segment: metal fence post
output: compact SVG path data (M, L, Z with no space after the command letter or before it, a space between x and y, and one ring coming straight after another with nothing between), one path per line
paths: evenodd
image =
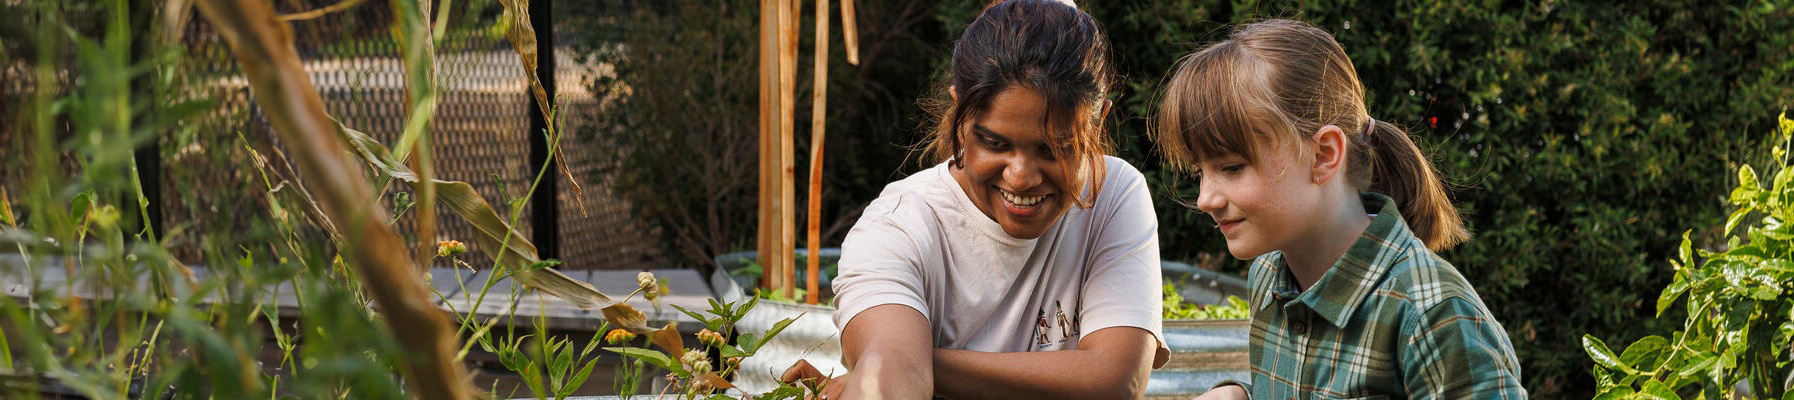
M531 200L532 236L540 259L558 259L559 225L559 198L558 181L562 177L555 165L547 165L547 172ZM538 69L532 72L538 77L549 101L554 103L556 94L555 74L556 70L556 53L552 12L553 0L537 0L529 3L529 17L535 30L538 53ZM535 96L529 96L530 125L528 134L530 146L529 164L530 168L526 176L533 177L549 163L549 157L552 150L546 136L547 120Z
M129 213L126 221L138 221L136 226L124 225L132 231L141 232L147 227L150 234L145 240L158 240L164 235L164 200L161 196L163 172L161 153L161 132L157 132L149 140L135 148L134 155L137 176L141 185L142 195L149 201L140 208L136 198L119 199L123 210ZM129 62L134 65L150 57L149 51L158 44L162 32L155 28L156 3L145 1L131 2L131 31L140 32L132 36ZM131 96L149 100L142 103L146 105L145 115L156 114L162 103L158 97L167 93L156 86L155 74L146 74L130 79Z

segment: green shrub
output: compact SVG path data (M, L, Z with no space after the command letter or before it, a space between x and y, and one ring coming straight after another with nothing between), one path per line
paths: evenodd
M1729 216L1723 231L1729 237L1723 252L1695 250L1685 231L1677 257L1671 264L1675 271L1672 280L1656 301L1656 312L1660 315L1686 294L1687 319L1682 328L1667 338L1654 335L1641 338L1617 355L1598 338L1585 335L1583 346L1598 365L1592 370L1599 386L1599 398L1619 398L1637 393L1665 398L1688 397L1677 394L1698 392L1704 398L1736 398L1733 385L1744 380L1759 398L1785 398L1790 367L1790 335L1794 335L1794 226L1784 222L1794 219L1794 169L1788 168L1788 140L1794 137L1794 120L1780 118L1779 136L1782 142L1773 149L1777 170L1764 189L1750 165L1739 168L1739 186L1731 192L1729 202L1739 208ZM1741 235L1735 234L1737 225L1753 217L1762 217Z

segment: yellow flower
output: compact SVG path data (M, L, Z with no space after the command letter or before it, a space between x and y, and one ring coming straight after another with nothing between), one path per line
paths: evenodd
M447 240L439 242L437 256L440 257L456 256L466 253L468 250L467 246L463 243L455 240Z
M629 341L634 339L637 335L622 329L613 329L608 333L606 334L604 340L610 344L617 344Z

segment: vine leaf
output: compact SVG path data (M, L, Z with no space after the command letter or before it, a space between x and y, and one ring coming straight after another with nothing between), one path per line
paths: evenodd
M1584 350L1599 364L1612 370L1616 370L1621 371L1629 375L1637 375L1639 372L1625 363L1602 341L1594 336L1585 334L1582 341Z

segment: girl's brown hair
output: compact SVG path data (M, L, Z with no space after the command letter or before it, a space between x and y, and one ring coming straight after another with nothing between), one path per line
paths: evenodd
M1192 170L1205 158L1234 154L1256 163L1260 151L1306 146L1308 136L1331 124L1350 133L1346 178L1360 190L1390 195L1413 231L1434 252L1462 243L1469 236L1458 213L1448 199L1439 173L1402 128L1372 119L1366 111L1363 86L1350 59L1330 34L1307 23L1285 19L1273 19L1246 25L1224 40L1182 58L1166 87L1154 132L1165 161L1177 169Z
M1110 151L1103 130L1103 107L1112 77L1106 37L1092 17L1065 2L1052 0L1009 0L992 3L968 26L954 47L948 78L949 84L957 90L957 101L950 97L944 88L936 90L935 98L924 103L936 117L935 133L926 145L936 161L950 160L957 167L963 168L960 130L990 108L995 97L1006 90L1022 86L1037 92L1045 99L1046 138L1060 146L1049 146L1069 182L1061 182L1067 190L1079 190L1087 178L1092 184L1088 195L1074 199L1081 208L1090 208L1101 189L1106 169L1102 167L1102 157Z

